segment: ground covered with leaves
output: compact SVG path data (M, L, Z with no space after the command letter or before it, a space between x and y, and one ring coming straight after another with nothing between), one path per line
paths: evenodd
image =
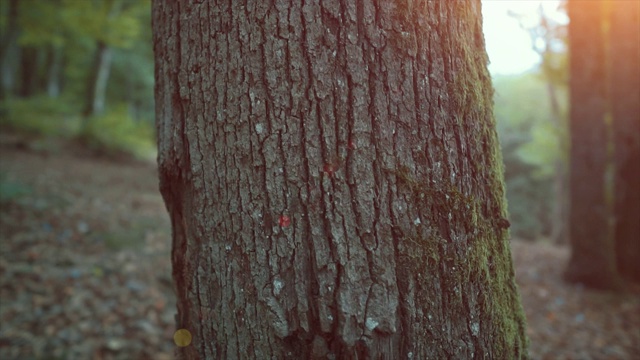
M175 346L173 342L175 298L171 282L170 255L170 224L158 188L155 164L97 158L77 148L65 146L42 146L3 134L0 138L0 359L172 359ZM561 275L569 254L567 247L514 241L512 246L517 277L528 322L531 355L533 359L640 359L640 291L636 286L621 294L593 291L564 283Z

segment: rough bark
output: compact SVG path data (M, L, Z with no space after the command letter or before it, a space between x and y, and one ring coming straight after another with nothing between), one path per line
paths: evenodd
M640 125L640 1L613 1L611 5L611 13L609 47L611 70L610 78L611 108L614 132L615 162L615 216L616 222L615 235L618 270L625 277L640 282L640 185Z
M572 0L568 1L568 11L571 21L569 25L570 57L570 126L571 142L570 165L570 235L572 254L565 274L568 281L581 283L598 288L609 288L617 286L616 276L615 247L609 223L609 211L605 198L605 172L607 165L607 127L605 123L606 99L606 72L604 47L603 20L603 4L602 0L586 2Z
M227 358L454 359L483 358L517 359L526 357L525 325L515 282L509 248L501 160L492 113L492 94L482 33L479 1L338 1L309 2L211 1L154 1L153 6L154 47L156 60L156 108L161 190L173 223L172 263L178 298L177 326L193 332L193 344L178 351L183 358Z

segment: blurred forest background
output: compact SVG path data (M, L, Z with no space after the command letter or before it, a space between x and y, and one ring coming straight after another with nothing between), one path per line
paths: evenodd
M0 27L2 31L0 59L0 126L34 137L28 146L54 152L57 143L50 138L63 138L86 145L88 150L103 154L127 154L136 158L153 159L155 155L153 80L153 53L151 40L149 0L115 0L93 1L63 0L0 1ZM537 26L526 29L531 35L531 43L542 59L540 66L523 74L494 76L495 112L504 156L512 234L515 238L561 242L565 239L560 207L565 206L557 194L563 190L559 185L565 180L567 156L566 131L567 103L566 24L555 23L540 10ZM525 15L513 13L515 19Z
M108 153L124 152L138 157L153 158L155 143L154 137L153 62L150 21L150 0L115 0L93 1L63 0L2 0L0 4L1 47L0 52L0 124L5 128L46 138L53 137L80 140L92 150ZM43 143L35 146L47 146Z
M154 125L154 63L151 36L150 0L0 0L0 359L172 359L175 305L170 264L171 227L158 187ZM569 101L568 22L564 2L559 2L564 17L551 16L542 6L535 12L508 14L528 36L527 44L541 60L531 70L515 74L493 74L496 124L503 154L516 276L528 322L531 356L535 359L640 359L640 286L618 293L594 292L582 285L562 280L571 249L568 233L569 181ZM614 168L606 170L606 182L613 183ZM589 249L590 254L606 253L597 245ZM582 264L597 271L600 265Z

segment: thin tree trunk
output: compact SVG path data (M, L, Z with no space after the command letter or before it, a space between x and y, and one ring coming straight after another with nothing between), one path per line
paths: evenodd
M610 81L611 105L614 133L615 159L615 217L616 221L615 234L618 269L622 275L640 283L640 114L640 1L616 1L611 3L611 20L609 44L611 71Z
M557 69L553 69L552 56L554 52L550 45L554 39L553 23L547 17L542 6L538 10L541 23L533 27L528 27L523 20L523 15L510 11L510 16L517 20L522 29L529 32L532 48L541 58L541 70L546 82L546 86L551 112L550 120L557 131L561 158L555 160L553 181L553 197L550 198L552 211L545 213L545 220L550 226L550 240L554 243L565 243L568 237L568 188L566 162L566 132L558 98L557 77Z
M538 53L542 60L542 69L546 82L547 91L551 112L550 120L555 128L557 132L560 153L554 164L552 211L548 213L550 214L549 222L551 225L551 233L550 238L553 243L566 243L568 239L568 188L566 162L566 137L565 122L563 119L559 101L558 89L556 85L558 82L557 76L550 59L554 52L551 46L553 39L552 25L546 16L542 7L539 7L539 13L543 30L543 38L544 46L541 48L536 45L538 38L532 34L532 47Z
M85 109L83 114L85 118L85 127L90 116L99 115L104 111L105 105L106 90L108 82L111 64L112 52L109 46L102 41L97 41L93 64L89 77L87 85L87 92L86 96Z
M19 32L18 21L18 0L10 0L7 6L7 17L6 28L0 40L0 100L5 99L8 95L12 93L14 81L13 76L16 68L12 69L12 63L11 58L16 56L19 50L17 44L17 40Z
M31 46L21 47L20 56L20 81L19 96L26 98L36 94L38 86L38 56L39 56L37 48Z
M558 98L557 89L548 70L546 74L547 80L547 89L551 107L551 119L557 131L559 142L560 158L555 160L554 166L553 190L554 196L550 222L551 226L551 241L554 243L566 243L568 239L568 194L567 173L565 159L566 139L565 124L560 109Z
M108 44L103 40L97 40L93 64L88 80L87 87L87 96L85 101L84 120L83 127L86 128L89 123L89 119L94 115L98 115L104 112L106 101L106 91L108 83L112 59L112 50ZM116 17L121 11L124 4L124 0L108 0L106 5L109 9L108 19Z
M178 298L177 326L193 333L193 343L179 351L179 357L191 359L308 359L313 358L370 359L517 359L526 357L525 323L516 288L508 240L501 159L492 112L492 92L481 26L480 1L420 1L396 3L386 1L266 2L158 1L153 3L154 46L156 61L156 106L161 190L173 223L172 263Z
M61 81L63 58L63 52L61 47L55 46L50 46L48 55L47 78L46 87L48 96L52 98L56 98L59 96L61 89Z
M571 21L569 27L570 53L570 95L571 99L570 120L571 147L570 176L570 235L572 254L565 274L568 281L582 283L588 286L599 288L613 288L619 286L616 272L615 247L608 219L609 213L605 198L605 173L607 162L607 128L605 122L606 99L605 94L606 71L604 58L603 11L603 2L599 0L586 2L569 0L568 10Z

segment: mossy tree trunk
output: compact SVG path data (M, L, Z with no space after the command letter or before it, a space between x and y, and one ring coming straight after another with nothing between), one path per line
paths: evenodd
M568 3L568 11L571 21L569 25L570 57L570 112L569 127L571 136L570 165L570 237L572 253L565 275L568 281L581 283L596 288L611 288L617 286L617 275L615 257L615 246L609 221L609 212L605 197L605 173L607 166L607 127L605 122L606 106L606 90L605 41L602 29L604 9L602 0L584 2L571 0Z
M611 105L614 133L615 161L615 216L616 222L615 235L618 270L624 276L640 283L640 185L640 125L640 1L613 1L611 5L611 17L609 35L609 49L611 69L610 79Z
M478 358L517 359L526 357L525 323L516 287L509 247L501 160L492 111L492 93L482 32L480 1L326 1L320 2L202 1L154 1L153 20L156 67L156 99L160 184L173 224L173 273L178 299L177 327L191 330L194 343L179 350L181 358L296 359L321 358L360 359L463 359Z

